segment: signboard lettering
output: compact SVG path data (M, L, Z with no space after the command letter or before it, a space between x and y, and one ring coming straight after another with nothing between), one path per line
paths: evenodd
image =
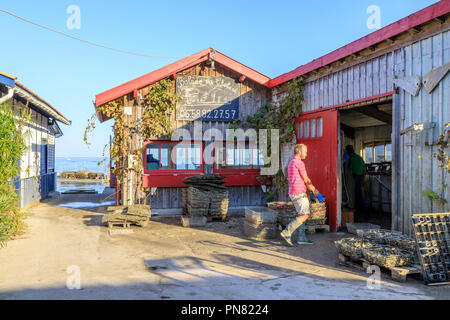
M177 105L177 120L191 120L230 122L238 118L239 112L239 92L237 80L226 77L198 76L178 76L176 80L176 93L182 100Z

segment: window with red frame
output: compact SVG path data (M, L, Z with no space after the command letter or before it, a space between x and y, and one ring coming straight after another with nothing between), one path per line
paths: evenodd
M229 169L236 169L240 170L245 169L260 169L264 164L264 160L262 155L259 149L255 146L251 146L248 142L240 144L235 142L234 144L219 143L215 143L214 160L214 170L217 171Z
M323 119L320 117L317 118L309 119L301 121L298 122L297 126L297 133L298 139L305 139L318 138L322 137L323 133Z
M145 171L182 170L202 170L202 143L162 142L155 143L154 142L146 144L145 155Z

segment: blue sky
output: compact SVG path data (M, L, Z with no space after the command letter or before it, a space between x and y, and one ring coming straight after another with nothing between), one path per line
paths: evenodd
M436 2L435 0L367 0L315 1L286 0L272 1L258 0L253 1L221 0L162 1L140 0L125 1L83 0L59 1L54 0L26 1L17 0L8 2L2 1L0 7L28 19L83 39L130 51L140 52L152 55L184 57L209 47L213 47L234 59L272 78L278 76L374 31L368 29L366 22L369 17L365 10L371 5L377 5L381 10L381 27L385 26ZM17 76L18 80L45 99L72 121L72 126L60 125L65 135L57 140L56 155L65 157L88 156L100 156L111 132L112 120L99 125L90 139L92 145L88 148L83 141L83 135L87 120L94 112L93 101L97 94L171 63L177 59L160 59L127 55L87 45L38 28L0 12L0 27L2 31L0 51L0 70ZM70 15L65 12L69 5L77 5L81 10L81 29L69 30L65 25Z

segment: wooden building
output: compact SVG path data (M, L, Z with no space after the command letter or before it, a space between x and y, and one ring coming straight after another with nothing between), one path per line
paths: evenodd
M250 163L246 163L245 154L250 152L248 148L234 151L238 159L228 159L226 166L204 164L202 157L197 157L207 148L215 149L214 141L219 140L214 135L214 129L220 131L224 138L231 122L238 117L243 119L252 114L271 99L271 92L267 86L269 78L213 49L209 48L172 64L114 88L96 96L96 107L120 98L128 109L127 121L137 120L141 113L141 97L145 97L153 85L157 84L160 80L169 78L177 88L177 94L191 94L187 91L197 90L201 86L205 92L193 94L199 99L203 93L211 99L217 90L228 90L228 93L218 92L215 97L224 97L232 100L211 112L205 112L204 116L174 113L172 119L175 129L183 128L187 130L194 141L192 148L180 149L180 153L186 152L187 161L176 160L175 163L167 163L167 156L177 142L157 137L151 141L140 141L138 136L134 144L137 148L146 145L146 153L143 158L144 164L143 186L157 188L156 193L151 198L151 209L181 209L181 188L187 186L182 183L184 177L202 173L220 173L226 176L226 184L229 188L230 207L235 208L265 204L264 194L256 178L259 174L260 164L252 152ZM138 196L135 189L124 182L120 187L122 203L133 202ZM195 133L194 119L200 120L200 134ZM147 160L153 155L160 163L153 164ZM108 120L102 113L97 114L101 122ZM215 81L207 85L201 82ZM177 111L184 111L177 105ZM134 179L132 185L138 185Z
M367 175L366 196L370 206L380 211L387 211L390 215L390 224L393 229L411 233L410 217L413 213L450 211L448 204L439 204L422 195L422 191L437 190L448 175L445 170L439 168L435 156L439 136L450 121L449 80L447 73L450 66L450 44L449 23L450 1L441 1L430 6L281 76L270 79L251 69L212 49L208 49L100 94L96 96L96 107L120 98L131 108L130 117L139 117L140 97L146 94L151 86L162 79L171 78L175 85L178 78L189 76L223 77L234 79L238 87L239 117L244 118L257 110L266 102L277 104L287 94L286 89L291 80L301 76L305 81L305 103L296 122L297 141L308 145L311 150L305 164L312 181L327 198L328 220L333 231L340 225L345 191L343 187L343 148L352 143L356 152L364 158L371 173ZM225 173L230 191L231 208L265 204L264 194L256 179L259 167L241 163L233 163L232 169L203 166L200 162L196 168L181 170L145 170L143 185L159 189L150 202L153 208L181 208L181 179L187 175L214 172ZM165 167L161 162L161 150L173 142L155 140L138 142L155 147L153 152L148 148L144 160L147 167L147 155L152 153L159 156L158 169ZM202 134L212 127L224 131L229 125L229 121L213 121L202 119ZM186 128L193 136L194 126L192 121L179 119L174 113L173 120L177 128ZM124 187L123 201L133 201L133 188ZM203 134L198 148L204 148L211 143ZM450 188L444 190L444 198L450 199ZM98 114L100 121L107 120L104 115Z
M51 105L32 91L17 81L17 77L1 72L0 73L0 103L5 103L11 106L15 114L20 115L22 110L25 109L31 114L31 120L23 129L27 131L25 135L27 147L27 151L20 160L20 164L21 170L19 179L16 180L16 189L20 196L20 207L22 208L32 204L47 196L50 192L55 191L56 187L55 156L55 139L62 136L62 131L59 126L58 122L68 125L72 124L69 120Z
M343 186L343 153L346 145L352 144L356 152L381 172L372 172L366 176L366 197L369 205L390 214L392 228L408 234L412 232L410 217L414 213L449 212L449 205L431 201L421 193L431 190L437 191L449 179L446 170L439 168L437 159L433 155L437 153L439 135L446 130L445 125L450 122L450 80L448 74L450 67L450 42L449 23L450 1L441 1L430 6L281 76L269 81L275 102L285 93L287 82L301 75L305 80L305 101L302 114L296 119L297 141L312 147L306 165L311 178L326 196L329 209L329 220L333 231L340 225L345 190ZM442 195L450 202L450 190L447 186Z

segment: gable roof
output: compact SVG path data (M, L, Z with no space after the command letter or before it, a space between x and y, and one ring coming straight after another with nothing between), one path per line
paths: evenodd
M67 125L71 125L71 121L49 103L25 86L18 81L17 82L17 77L0 71L0 84L4 85L13 89L15 95L19 96L32 103L35 107L44 112L54 119L63 123Z
M262 85L266 86L270 78L244 65L212 48L208 48L185 58L135 79L118 86L102 93L96 95L95 103L95 107L99 106L142 88L184 70L196 65L204 61L212 59L216 62Z
M96 95L95 106L96 108L108 102L112 101L129 93L134 93L139 89L203 62L211 59L227 67L268 88L272 88L327 65L379 43L432 20L444 16L450 12L450 0L442 0L438 2L412 14L387 26L340 48L313 61L272 79L246 66L211 48L206 49L157 70ZM108 120L97 114L101 122Z
M270 80L268 86L271 88L277 86L295 78L344 58L350 55L374 45L420 25L434 19L442 16L450 12L450 0L442 0L393 23L336 50L297 68L289 72Z

